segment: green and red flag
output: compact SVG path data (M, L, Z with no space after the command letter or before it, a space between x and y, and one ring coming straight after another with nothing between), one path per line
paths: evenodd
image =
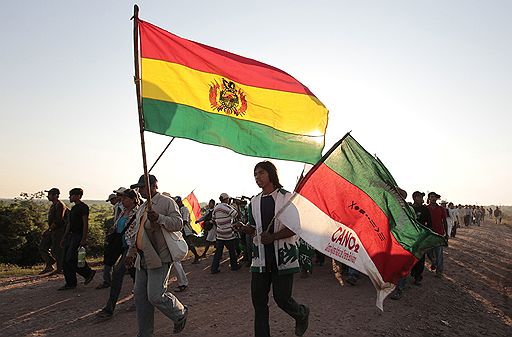
M347 134L311 169L297 187L289 205L276 217L308 243L323 253L367 275L377 289L377 306L382 309L384 299L394 288L400 277L406 276L414 265L428 249L447 244L445 238L436 234L417 222L414 210L400 194L397 184L382 162L368 153L351 135Z
M142 103L144 115L144 129L155 133L189 139L203 143L224 147L245 155L297 161L314 164L321 158L328 117L328 111L309 89L284 71L257 61L179 37L149 23L139 20Z
M189 211L190 215L190 219L191 225L193 230L198 234L201 232L202 228L200 224L196 224L196 220L200 218L200 214L201 208L197 199L194 193L192 191L186 198L182 200L184 205L185 206L186 206Z

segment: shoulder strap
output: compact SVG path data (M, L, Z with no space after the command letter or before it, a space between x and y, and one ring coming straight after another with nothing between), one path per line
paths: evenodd
M135 219L136 217L136 212L131 218L127 224L125 226L120 234L123 235L124 235L127 230Z

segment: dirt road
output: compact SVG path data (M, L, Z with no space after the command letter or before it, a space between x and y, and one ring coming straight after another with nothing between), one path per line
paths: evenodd
M495 225L487 222L480 227L472 226L460 229L457 238L450 240L450 246L445 251L445 277L438 279L426 268L422 287L408 284L403 297L398 302L386 298L383 313L375 307L375 290L367 278L362 278L356 286L339 286L328 263L322 267L316 267L312 276L304 279L296 275L294 287L294 298L311 307L310 326L305 336L512 336L512 225ZM105 304L109 289L94 290L100 279L99 273L92 283L67 292L55 291L63 282L63 276L0 279L0 336L136 336L135 312L126 310L133 304L131 292L132 284L130 277L126 277L120 303L113 318L99 323L94 314ZM193 266L188 259L183 264L190 281L190 288L177 296L191 308L186 328L180 336L252 336L253 311L250 296L250 274L247 267L235 272L230 271L224 259L220 274L211 275L208 271L212 256ZM270 299L271 332L273 336L293 336L294 321L281 311ZM172 334L172 324L157 311L155 321L155 336L168 336ZM177 283L173 277L170 285L173 289Z

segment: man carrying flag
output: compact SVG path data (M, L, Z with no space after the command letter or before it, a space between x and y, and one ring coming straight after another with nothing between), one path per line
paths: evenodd
M276 168L269 160L256 164L254 171L254 177L258 186L262 189L261 193L251 199L249 214L249 226L238 224L234 228L254 237L253 258L251 268L252 275L251 284L251 294L255 314L254 323L255 337L262 337L270 336L268 294L272 285L273 297L278 306L296 320L295 331L296 336L302 336L307 329L309 320L309 307L298 303L292 298L293 274L299 271L299 263L298 238L291 230L278 221L274 221L274 216L289 200L292 195L281 187Z

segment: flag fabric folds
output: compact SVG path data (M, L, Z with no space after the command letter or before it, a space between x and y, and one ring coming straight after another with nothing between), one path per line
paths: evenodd
M323 253L367 275L377 289L377 305L382 311L384 298L393 290L400 277L404 277L427 250L436 246L446 245L446 240L418 223L413 208L400 196L397 184L389 172L379 160L368 153L351 135L347 134L313 167L299 184L288 206L276 217L308 243Z
M196 224L195 221L200 218L200 214L201 208L197 199L194 193L192 191L186 198L182 200L184 205L189 210L192 229L198 234L202 231L202 228L200 224Z
M202 143L225 147L245 155L305 162L314 164L321 158L328 115L328 111L309 89L285 72L269 65L179 37L149 23L139 20L142 99L145 130L165 135L191 139Z

